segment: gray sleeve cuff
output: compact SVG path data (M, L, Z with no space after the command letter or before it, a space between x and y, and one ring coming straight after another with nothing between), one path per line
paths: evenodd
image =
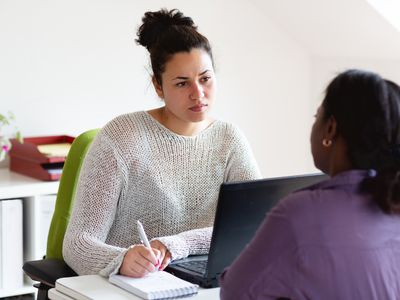
M103 276L104 277L108 277L111 275L118 274L119 272L119 270L122 264L126 253L127 253L128 249L127 249L123 251L108 264L104 269L100 270L99 275Z
M156 238L152 240L157 240L163 243L171 253L171 259L174 260L186 257L190 255L207 254L209 250L211 237L212 233L212 227L208 227L204 228L196 229L183 232L177 235Z
M169 236L157 238L156 238L152 240L157 240L164 244L171 254L171 260L174 260L187 257L189 254L189 248L185 239L182 237L178 235L173 235L175 236Z

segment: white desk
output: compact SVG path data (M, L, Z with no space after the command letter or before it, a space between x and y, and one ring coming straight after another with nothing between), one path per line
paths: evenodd
M87 275L83 276L79 276L59 279L58 282L57 288L49 290L49 298L52 300L110 300L108 299L117 300L137 300L142 299L108 282L107 279L98 275ZM187 297L187 299L200 300L208 300L219 299L219 288L213 288L211 289L200 289L198 294Z

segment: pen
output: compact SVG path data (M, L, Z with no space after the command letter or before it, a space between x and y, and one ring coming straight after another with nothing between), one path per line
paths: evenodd
M137 227L139 235L140 238L142 242L147 248L151 249L151 247L148 239L143 227L142 223L138 220L137 221ZM160 268L161 264L160 260L157 257L157 264L155 266L158 268Z
M142 242L147 248L151 248L150 244L147 237L142 224L138 219L137 222L137 227L139 235L140 238Z

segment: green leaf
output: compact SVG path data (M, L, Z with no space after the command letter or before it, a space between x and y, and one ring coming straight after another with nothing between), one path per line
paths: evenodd
M14 112L13 114L10 110L8 113L9 117L9 120L15 120L15 117Z
M3 127L11 126L10 125L15 122L15 115L10 111L6 114L0 114L0 134ZM23 143L23 137L21 133L18 129L17 126L14 126L13 131L17 132L15 134L16 138L19 142Z
M9 123L8 118L4 115L0 114L0 122L4 124L5 125L9 125Z

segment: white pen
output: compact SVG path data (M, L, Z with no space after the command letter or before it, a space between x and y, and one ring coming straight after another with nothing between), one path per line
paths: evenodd
M151 248L150 244L143 227L142 223L138 220L137 221L137 227L139 235L140 238L142 242L146 247Z
M140 238L145 247L151 249L151 247L148 239L143 227L142 223L138 220L137 221L137 227L139 235ZM157 265L156 263L155 267L158 268L161 266L161 263L157 257ZM155 270L157 270L156 268Z

